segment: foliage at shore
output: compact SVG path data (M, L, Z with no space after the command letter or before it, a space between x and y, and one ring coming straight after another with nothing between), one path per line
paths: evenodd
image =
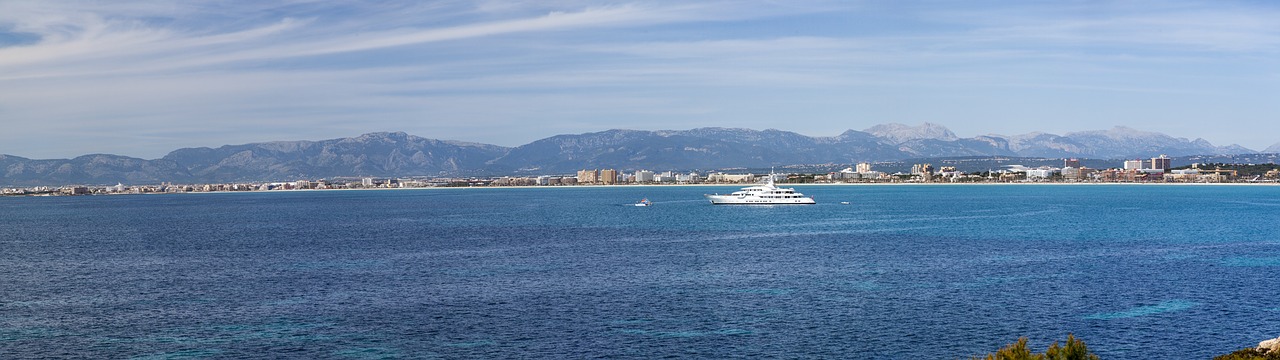
M1019 338L1017 342L1007 345L996 352L989 354L982 358L975 357L971 359L1002 360L1099 360L1098 356L1090 352L1084 342L1069 334L1064 346L1055 341L1044 353L1034 353L1027 347L1027 337Z
M1035 353L1030 350L1027 344L1028 340L1026 337L1019 338L1015 343L1009 344L995 352L988 354L984 357L972 357L971 360L1099 360L1098 356L1090 352L1084 342L1069 334L1064 345L1055 342L1043 353ZM1269 352L1250 347L1238 350L1231 353L1213 357L1213 360L1280 360L1280 352L1274 351Z
M1266 352L1260 351L1255 348L1247 348L1241 349L1231 353L1214 357L1213 360L1280 360L1280 352Z

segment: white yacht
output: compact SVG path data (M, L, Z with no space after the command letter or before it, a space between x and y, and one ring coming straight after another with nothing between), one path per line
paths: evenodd
M816 204L815 200L811 197L797 192L791 188L780 188L775 185L772 174L770 175L766 184L747 187L727 195L717 194L707 194L703 195L713 204L720 205L768 205L791 204Z

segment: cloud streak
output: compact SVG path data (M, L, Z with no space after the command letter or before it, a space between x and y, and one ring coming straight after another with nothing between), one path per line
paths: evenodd
M402 130L426 136L516 145L557 133L622 128L717 126L779 128L823 136L887 121L944 123L961 132L1075 131L1125 125L1158 131L1163 123L1191 129L1208 114L1229 111L1240 125L1205 128L1202 134L1175 134L1263 148L1275 141L1256 134L1280 132L1280 126L1260 124L1280 113L1263 95L1275 93L1280 44L1280 7L1246 2L1130 2L1104 5L975 3L956 6L917 3L729 2L472 2L466 1L347 3L312 1L253 3L226 1L170 2L159 1L85 2L5 1L0 6L0 124L28 127L24 135L0 134L0 153L39 157L66 157L85 152L110 152L151 158L177 147L281 139L337 137L368 131ZM1090 109L1085 113L1043 111L1058 108Z

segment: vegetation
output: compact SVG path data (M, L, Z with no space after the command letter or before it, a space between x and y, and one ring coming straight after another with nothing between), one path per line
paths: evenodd
M1280 352L1275 352L1265 353L1254 348L1250 347L1227 354L1214 357L1213 360L1280 360Z
M1280 169L1280 165L1274 164L1240 164L1218 163L1206 163L1198 165L1199 169L1206 170L1212 170L1216 169L1237 171L1239 176L1244 177L1251 177L1260 175L1264 175L1269 171ZM1175 167L1174 170L1183 169L1191 169L1190 165L1187 166Z
M799 183L810 184L816 182L816 174L799 174L797 175L792 175L787 178L785 182L788 183Z
M1090 352L1084 342L1069 334L1064 346L1055 341L1044 353L1033 353L1027 346L1028 339L1024 337L1020 338L1017 342L1010 344L983 358L974 357L973 359L1000 360L1099 360L1098 356Z
M1033 353L1027 345L1028 339L1025 337L1019 338L1017 342L1007 345L996 352L989 354L984 357L973 357L974 360L1099 360L1098 356L1090 352L1084 342L1069 334L1064 346L1055 341L1044 353ZM1280 360L1280 351L1269 352L1256 350L1252 346L1228 354L1216 356L1212 360Z

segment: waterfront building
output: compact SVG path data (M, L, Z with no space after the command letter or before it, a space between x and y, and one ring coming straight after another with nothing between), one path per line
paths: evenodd
M853 168L846 168L838 172L833 172L828 174L828 177L832 180L857 179L861 177Z
M618 171L614 169L606 169L602 170L599 170L599 177L598 182L608 185L613 185L618 183L619 177Z
M675 179L677 183L687 184L696 183L700 182L700 175L695 172L691 172L687 174L680 174L676 175Z
M861 162L863 163L858 163L856 166L856 172L862 174L868 173L872 172L872 168L870 163L866 162Z
M717 183L738 183L753 182L756 177L752 174L733 174L733 175L721 173L714 173L707 176L707 181Z
M634 178L635 182L642 183L650 183L654 182L655 177L655 173L651 171L645 170L639 170L634 173Z
M911 174L919 176L922 180L927 181L931 181L934 170L933 166L930 164L916 164L912 166Z
M1135 160L1126 160L1124 163L1124 170L1139 170L1144 168L1144 162L1139 159Z
M946 167L942 167L939 172L938 175L943 178L948 179L952 182L958 182L960 178L964 177L964 172L958 171L954 166L948 166Z
M1075 168L1069 167L1061 169L1060 173L1064 180L1075 181L1085 181L1095 176L1098 170L1083 167Z
M1064 159L1064 170L1069 167L1072 168L1079 168L1081 167L1080 160L1076 158L1070 158L1068 159Z
M586 170L584 169L577 172L576 182L580 184L593 184L599 182L599 170Z
M1059 169L1051 168L1043 167L1045 168L1030 169L1026 170L1026 175L1027 179L1048 179L1059 172Z
M1165 175L1166 180L1182 182L1187 182L1199 180L1200 173L1199 169L1193 168L1191 169L1186 169L1172 170Z
M1081 173L1080 169L1076 167L1072 167L1068 166L1061 169L1060 173L1064 180L1073 181L1079 181L1081 178Z
M1158 169L1167 172L1171 167L1171 159L1165 155L1161 155L1158 157L1151 159L1151 164L1150 169Z

